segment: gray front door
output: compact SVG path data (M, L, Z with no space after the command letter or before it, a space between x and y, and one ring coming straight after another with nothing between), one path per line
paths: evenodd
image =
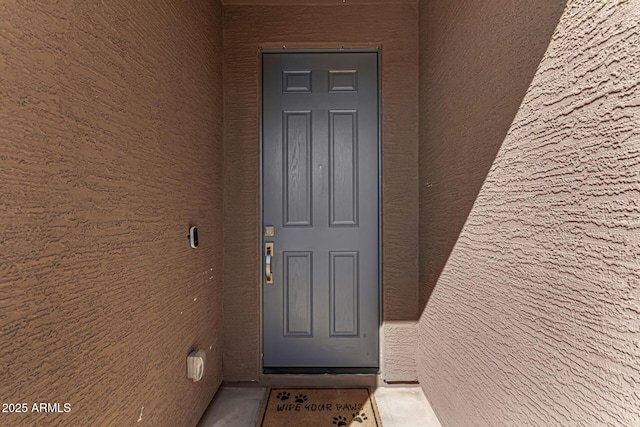
M263 364L265 368L309 368L330 371L336 368L367 369L378 367L379 309L378 181L378 61L376 52L342 52L338 53L263 53L263 60L263 288ZM273 252L267 254L266 245L273 244ZM272 274L272 284L267 281L268 269Z

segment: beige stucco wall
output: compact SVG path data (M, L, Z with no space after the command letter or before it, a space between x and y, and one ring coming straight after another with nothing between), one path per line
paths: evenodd
M387 5L343 5L333 6L225 6L224 30L225 128L225 332L224 381L257 381L260 376L260 306L259 153L259 87L258 74L259 46L317 47L364 46L382 46L383 134L383 321L383 348L382 371L387 381L415 381L416 377L414 357L417 311L418 190L417 143L418 33L417 4Z
M484 8L429 1L421 3L421 139L420 146L421 302L424 306L419 325L418 375L422 386L445 426L640 426L640 201L640 106L637 87L640 82L640 1L601 1L573 0L568 3L531 82L519 67L526 52L535 57L549 25L555 26L552 8L563 7L555 2L534 3L504 2ZM509 63L497 62L481 58L500 58L502 52ZM506 106L515 102L519 106L511 114ZM492 127L506 127L504 138ZM445 216L462 209L465 215L452 214L450 223ZM510 90L509 79L520 79ZM540 32L530 25L538 20Z
M219 250L222 239L222 131L221 6L209 0L135 2L120 0L101 2L20 2L11 0L0 3L0 290L0 399L2 403L29 403L71 403L71 413L0 414L0 425L120 426L135 425L170 426L195 425L222 380L222 257ZM186 354L195 347L207 350L206 377L197 385L186 379ZM190 224L199 225L201 247L190 250L187 237Z

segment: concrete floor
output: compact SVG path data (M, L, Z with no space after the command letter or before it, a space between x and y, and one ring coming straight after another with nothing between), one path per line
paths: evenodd
M388 427L442 427L422 391L420 387L386 387L376 389L374 393L383 426ZM222 387L218 392L197 427L255 427L258 419L266 388L248 388Z

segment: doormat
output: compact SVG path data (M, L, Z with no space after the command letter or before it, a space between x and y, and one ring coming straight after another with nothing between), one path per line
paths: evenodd
M310 427L321 426L334 427L338 426L355 427L382 427L372 391L368 387L350 388L310 388L284 387L282 388L269 388L262 406L261 415L257 423L257 427Z

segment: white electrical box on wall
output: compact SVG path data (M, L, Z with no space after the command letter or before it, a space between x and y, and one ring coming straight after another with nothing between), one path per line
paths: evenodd
M189 354L187 358L187 377L193 381L196 382L202 379L204 373L205 363L205 352L201 350L199 351L194 351Z

